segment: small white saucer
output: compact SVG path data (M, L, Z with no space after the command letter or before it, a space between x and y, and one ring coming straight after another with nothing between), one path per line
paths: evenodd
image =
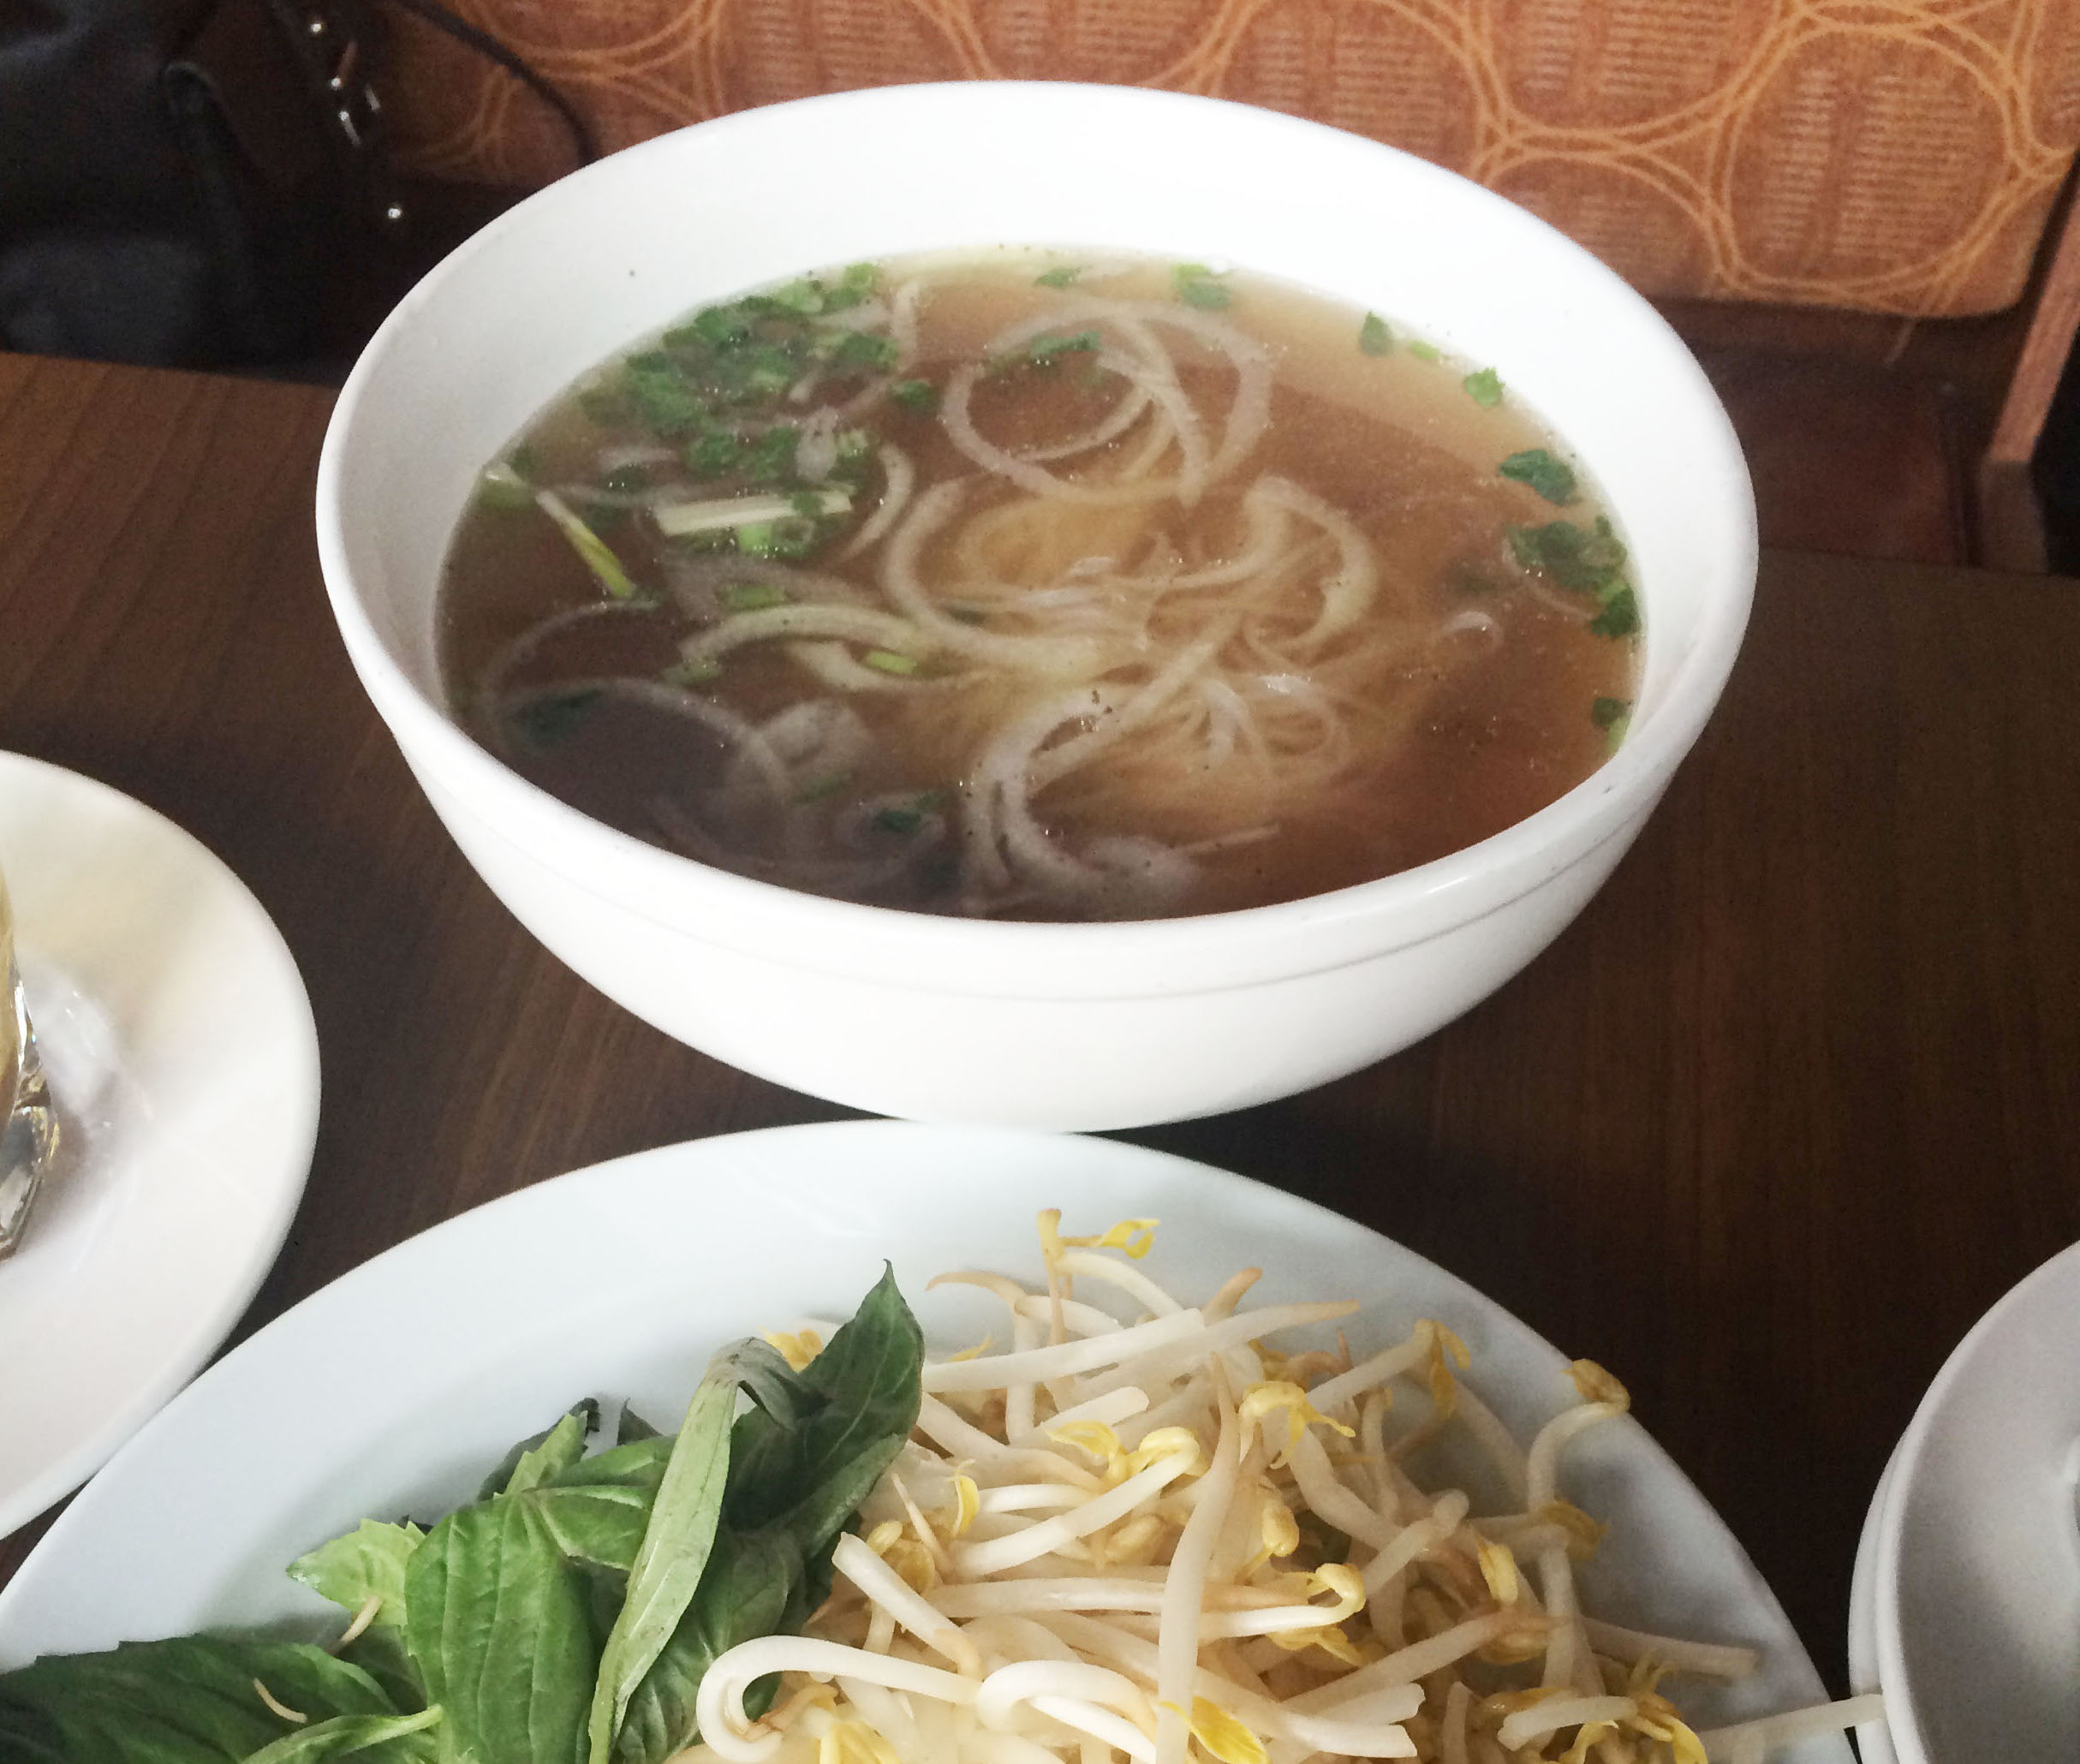
M0 1266L0 1536L11 1532L78 1486L206 1362L250 1302L283 1243L308 1171L318 1120L318 1039L295 962L267 915L219 860L171 822L105 785L25 756L0 751L0 855L15 911L17 958L63 1137L21 1249Z
M2080 1638L2080 1512L2076 1510L2076 1475L2080 1472L2080 1245L2072 1246L2020 1282L1976 1324L1945 1363L1904 1433L1880 1483L1862 1536L1851 1594L1849 1638L1853 1688L1882 1690L1887 1704L1885 1731L1857 1731L1866 1764L2069 1764L2080 1756L2080 1698L2074 1695Z

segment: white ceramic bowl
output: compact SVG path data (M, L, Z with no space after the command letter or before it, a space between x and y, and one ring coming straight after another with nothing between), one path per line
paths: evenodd
M320 465L317 521L323 569L353 664L439 815L495 893L553 951L603 992L664 1030L731 1064L802 1090L890 1115L1095 1129L1213 1112L1296 1093L1396 1052L1463 1012L1526 964L1578 911L1621 856L1701 729L1732 664L1751 595L1755 548L1749 484L1730 426L1695 361L1650 308L1598 262L1523 211L1449 173L1361 138L1245 106L1129 88L974 83L859 92L742 113L631 148L535 195L462 247L412 293L377 335L342 394ZM1648 632L1643 681L1626 743L1612 761L1557 803L1478 846L1401 875L1290 904L1168 921L1070 926L961 921L836 903L711 870L597 825L509 772L451 722L438 694L432 602L442 553L482 465L557 391L596 362L695 305L812 268L915 251L1009 242L1117 249L1247 265L1377 310L1482 363L1555 426L1600 481L1632 546Z
M1886 1716L1881 1731L1858 1730L1866 1764L2072 1764L2080 1750L2080 1243L2036 1268L1981 1319L1946 1362L1900 1440L1875 1493L1857 1556L1849 1634L1851 1678L1857 1690L1882 1690Z

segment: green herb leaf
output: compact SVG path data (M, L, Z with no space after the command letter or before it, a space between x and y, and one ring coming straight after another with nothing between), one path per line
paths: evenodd
M480 1501L499 1493L514 1494L539 1486L568 1470L583 1457L586 1441L599 1424L599 1403L588 1398L574 1406L551 1428L515 1446L479 1492Z
M1558 506L1567 506L1578 499L1577 479L1571 467L1542 447L1516 452L1503 461L1499 468L1501 477L1524 484L1546 500Z
M718 599L725 610L734 612L752 611L784 604L789 600L786 593L777 585L766 582L746 581L725 584L718 591Z
M1065 289L1075 284L1082 272L1082 265L1058 265L1046 269L1034 277L1035 285L1058 289Z
M247 1757L242 1764L320 1764L325 1761L359 1755L372 1764L433 1764L438 1756L437 1742L430 1731L441 1724L444 1713L437 1707L407 1715L343 1715L299 1728Z
M847 331L838 340L831 350L831 361L834 368L879 372L895 367L900 356L899 348L891 337L860 331Z
M540 696L510 713L510 723L527 745L539 752L550 749L566 741L603 697L600 688L593 688Z
M1376 313L1368 312L1364 316L1358 332L1358 347L1363 354L1372 356L1383 356L1392 352L1394 346L1394 336L1388 324Z
M940 400L939 390L927 378L910 378L897 382L889 388L888 396L892 401L907 408L926 414L932 414L938 409Z
M1096 329L1088 329L1078 332L1052 337L1045 336L1035 338L1027 347L1026 358L1033 366L1044 367L1052 364L1064 355L1076 353L1094 353L1102 349L1102 338Z
M653 351L629 358L623 366L622 390L641 420L659 434L669 438L688 433L700 426L708 414L706 404L688 382L678 361L665 351Z
M574 1764L584 1756L585 1723L599 1661L586 1583L565 1559L533 1502L502 1496L451 1513L432 1529L406 1564L407 1644L430 1701L444 1709L440 1752L459 1764Z
M1441 360L1441 353L1436 346L1424 340L1417 339L1410 342L1408 346L1410 353L1417 359L1427 363L1434 363Z
M739 1380L726 1368L709 1372L696 1392L674 1444L629 1578L626 1596L601 1654L586 1725L586 1755L592 1764L606 1764L630 1701L691 1604L712 1549L728 1477L730 1421Z
M292 1562L288 1570L289 1576L351 1613L357 1613L371 1595L380 1600L372 1625L401 1628L403 1623L405 1569L409 1557L426 1535L412 1523L391 1524L371 1519Z
M1641 623L1636 593L1630 587L1621 587L1605 600L1602 611L1588 623L1590 630L1596 635L1615 639L1630 636L1640 629Z
M802 1373L796 1374L763 1341L741 1343L725 1356L757 1406L740 1416L731 1432L724 1517L699 1592L629 1706L615 1752L616 1764L660 1764L695 1737L693 1713L700 1678L713 1659L739 1641L799 1625L829 1593L831 1546L914 1427L921 1402L921 1333L886 1271L856 1312Z
M1607 593L1623 584L1618 574L1626 559L1626 551L1605 517L1599 517L1592 529L1561 519L1538 526L1511 527L1507 531L1508 542L1515 559L1522 568L1539 570L1553 578L1559 586L1574 592Z
M1464 377L1462 382L1463 388L1475 402L1484 407L1492 408L1499 404L1503 397L1504 387L1496 371L1491 367L1480 369Z
M710 480L736 472L743 453L742 445L732 432L719 427L707 429L686 444L681 450L681 458L688 471L697 480Z
M1203 264L1180 264L1173 269L1173 283L1178 297L1186 304L1202 310L1224 310L1231 304L1231 291L1215 272Z
M403 1713L367 1672L309 1644L201 1636L122 1646L101 1654L47 1656L0 1678L0 1758L70 1764L235 1764L299 1728L267 1708L253 1687L257 1679L283 1705L317 1722L343 1715L392 1717Z
M1629 701L1613 697L1599 696L1594 700L1591 711L1591 719L1594 726L1600 730L1608 730L1629 715L1630 706Z

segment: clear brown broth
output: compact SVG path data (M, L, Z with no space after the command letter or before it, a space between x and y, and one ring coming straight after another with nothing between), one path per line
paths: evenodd
M1276 366L1270 425L1240 469L1204 497L1179 542L1195 559L1231 556L1240 543L1242 492L1266 472L1290 480L1345 513L1382 557L1398 627L1429 635L1329 666L1325 678L1352 736L1350 760L1299 791L1211 748L1108 770L1102 760L1034 793L1030 808L1047 838L1071 854L1112 836L1194 850L1197 879L1164 913L1209 913L1304 897L1406 869L1479 842L1554 801L1600 765L1613 743L1612 714L1632 698L1637 640L1593 629L1598 602L1519 563L1510 532L1563 519L1586 526L1603 512L1584 477L1579 499L1561 508L1497 473L1499 461L1538 448L1564 459L1564 449L1507 394L1491 408L1465 390L1470 364L1423 357L1403 337L1383 355L1355 346L1361 313L1261 278L1233 277L1221 313L1271 349ZM537 647L490 703L480 688L488 669L543 620L601 599L601 586L565 536L540 512L479 503L460 522L445 569L439 624L445 678L468 727L542 787L599 819L669 847L723 774L730 743L706 728L611 694L592 700L567 724L517 737L506 700L613 675L654 681L677 663L688 623L677 606L589 621ZM832 794L863 802L912 791L951 818L990 729L1034 699L1033 681L997 678L939 694L851 695L874 741ZM1057 295L1034 284L1036 263L1076 260L1010 253L933 281L912 376L939 379L1010 322ZM984 376L974 390L975 426L1001 445L1030 449L1079 432L1107 408L1102 376L1047 371ZM595 478L601 449L656 439L639 426L601 422L573 393L553 403L521 438L537 484ZM688 686L756 722L823 692L778 643L734 649L718 676ZM811 877L802 885L918 910L978 910L951 866L959 841L951 831L938 859L863 889ZM975 472L935 414L884 402L866 421L915 461L921 486ZM637 582L651 585L681 546L648 529L640 514L605 522L604 535ZM1135 901L1031 897L980 909L1026 919L1142 915ZM1178 349L1178 378L1195 404L1219 405L1228 367L1208 350ZM1175 293L1169 265L1106 281L1104 293L1156 300ZM872 511L870 496L804 568L848 574L829 557ZM923 575L948 593L957 584L945 540L925 549ZM775 878L770 852L748 851L740 867ZM1100 515L1098 544L1135 519ZM873 594L874 553L854 573ZM984 488L975 506L1021 492Z

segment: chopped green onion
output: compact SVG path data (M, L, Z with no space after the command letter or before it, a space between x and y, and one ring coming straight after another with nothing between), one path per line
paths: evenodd
M1064 355L1073 353L1095 353L1102 349L1102 338L1096 329L1088 329L1073 334L1037 337L1027 347L1026 356L1030 364L1042 367L1051 365Z
M811 781L796 791L794 800L798 803L808 803L825 799L843 790L852 781L849 772L839 772L824 775Z
M1042 271L1034 277L1035 284L1057 289L1064 289L1073 285L1083 272L1082 267L1077 265L1059 265Z
M861 659L864 665L898 676L914 675L920 664L915 658L896 652L882 649L873 649L866 652Z
M1410 353L1417 359L1427 363L1434 363L1440 360L1440 352L1436 346L1424 340L1419 339L1410 342L1408 346Z
M853 502L849 491L829 488L792 495L760 494L654 506L651 513L660 532L670 539L721 529L736 529L741 536L746 527L772 523L796 514L836 515L849 512Z
M728 429L714 428L706 430L685 444L681 450L682 462L690 474L699 480L729 474L737 468L744 450L736 437Z
M533 489L510 462L498 462L487 468L480 477L476 499L480 505L492 510L510 510L528 508L535 504Z
M1504 387L1497 372L1492 367L1480 369L1464 377L1462 382L1463 389L1479 404L1490 408L1497 405L1502 401Z
M1225 309L1231 303L1231 291L1208 266L1201 264L1180 264L1173 269L1173 281L1178 297L1186 304L1200 309L1213 311Z
M651 351L628 358L622 369L621 389L641 420L660 435L675 436L688 433L700 426L708 415L706 404L687 378L677 360L664 351Z
M939 403L939 390L929 379L910 378L897 382L889 388L888 396L894 402L904 408L927 414L935 412Z
M1577 500L1577 481L1572 468L1542 447L1516 452L1503 461L1499 468L1501 477L1525 484L1547 501L1557 506L1566 506Z
M764 582L745 581L726 584L718 592L718 599L725 610L736 612L752 611L787 603L788 596L778 585Z
M552 491L542 489L534 492L535 503L552 519L611 598L626 600L639 598L639 590L612 550Z
M1364 355L1374 356L1384 356L1392 350L1394 344L1393 333L1386 321L1375 313L1368 312L1364 316L1358 332L1358 347Z

